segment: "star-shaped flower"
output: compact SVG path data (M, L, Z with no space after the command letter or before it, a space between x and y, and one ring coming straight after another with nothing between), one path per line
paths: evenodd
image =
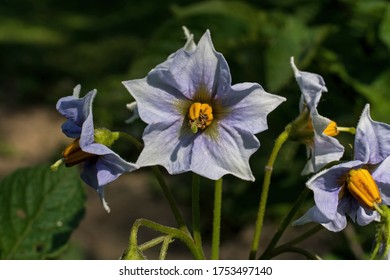
M140 118L148 124L143 134L143 138L145 146L137 161L138 166L163 165L171 175L191 171L215 181L227 173L246 180L254 180L249 164L249 158L260 146L259 142L254 135L267 129L266 116L286 99L267 93L258 83L241 83L232 86L230 72L228 65L222 54L215 51L208 30L196 46L192 39L188 41L184 47L173 54L164 62L149 72L145 78L135 80L125 81L124 84L136 101Z
M312 222L320 223L330 231L339 231L345 228L347 222L346 215L350 216L352 220L360 225L366 225L375 220L379 221L378 205L383 204L390 205L390 156L390 139L388 136L390 132L390 126L380 122L373 121L369 114L369 105L366 105L358 124L355 137L354 152L354 159L350 161L338 164L313 176L306 184L314 193L315 206L309 210L306 214L295 222L296 225Z
M292 57L291 62L295 77L302 93L300 101L300 115L295 127L295 135L291 135L294 140L306 143L308 160L302 172L303 175L316 172L331 162L339 160L343 156L344 148L333 136L338 135L338 129L336 123L327 118L320 115L317 110L317 107L323 92L327 91L323 78L319 75L312 73L300 71L295 65Z
M136 169L137 167L134 163L127 162L109 148L113 143L117 139L118 135L105 129L94 129L92 110L92 103L96 95L96 90L91 91L82 98L79 99L80 87L78 84L75 88L72 96L62 97L57 103L56 107L59 112L68 119L62 126L62 131L66 136L76 139L63 151L63 160L66 166L72 166L80 163L84 163L84 167L81 176L83 180L97 191L103 203L104 208L109 212L109 208L104 198L104 186L113 181L122 174ZM56 168L55 164L52 168Z

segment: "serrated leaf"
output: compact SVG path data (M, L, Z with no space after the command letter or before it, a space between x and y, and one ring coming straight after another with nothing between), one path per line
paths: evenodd
M77 169L61 167L57 172L52 172L48 166L38 166L18 170L3 179L0 183L0 259L46 259L55 257L65 245L74 229L76 228L84 213L85 194Z

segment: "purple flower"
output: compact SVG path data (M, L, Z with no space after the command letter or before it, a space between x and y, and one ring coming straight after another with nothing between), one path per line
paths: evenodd
M366 225L373 221L379 221L380 217L376 207L382 203L388 205L390 204L390 156L390 139L388 136L390 132L390 126L386 124L373 121L369 114L369 105L366 105L358 124L355 137L354 152L354 159L350 161L338 164L313 176L306 184L314 193L315 206L309 210L306 214L295 222L296 225L312 222L320 223L329 230L337 232L345 228L347 222L346 215L348 215L352 220L360 225Z
M149 72L146 78L123 82L136 101L140 118L148 124L143 134L143 138L145 146L137 161L138 166L163 165L171 175L191 171L208 178L215 180L226 174L230 174L246 180L254 180L249 164L249 158L260 146L259 142L254 135L267 129L266 116L286 99L265 92L259 84L253 83L241 83L232 86L229 66L222 55L214 50L209 31L205 32L196 47L190 35L185 47L172 54L167 60Z
M333 136L338 134L337 126L335 122L327 118L320 115L317 110L317 106L323 93L327 91L323 78L316 74L307 72L299 71L295 65L292 57L291 59L291 63L296 80L300 88L302 94L299 106L302 120L299 123L298 135L295 136L295 140L300 141L306 144L308 160L302 172L303 175L311 173L317 172L332 161L337 161L343 156L344 148Z
M57 103L56 107L59 112L68 119L62 126L62 131L67 136L76 140L66 148L63 153L65 164L69 166L84 162L84 167L81 176L83 180L97 191L103 203L104 208L109 212L109 208L104 198L104 186L113 181L125 172L131 171L137 168L135 164L126 161L108 147L117 139L118 135L107 130L103 129L94 129L92 110L92 102L96 95L96 90L91 91L82 98L79 98L80 88L79 84L75 88L72 96L63 97Z

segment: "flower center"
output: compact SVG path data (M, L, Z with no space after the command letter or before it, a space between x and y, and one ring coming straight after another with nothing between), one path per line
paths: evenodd
M97 155L91 154L83 151L80 147L79 142L79 138L76 138L70 145L66 147L62 154L66 166L69 167L93 158L97 157Z
M204 129L211 124L213 119L212 108L211 106L205 103L194 102L191 106L190 106L188 114L189 122L189 126L190 126L193 133L197 133L198 129Z
M333 137L334 136L338 135L339 133L339 132L336 122L332 121L331 121L328 126L327 126L323 132L325 135Z
M373 209L375 204L379 204L382 201L378 187L368 170L361 168L362 169L352 170L348 173L347 182L347 188L352 195L356 198L361 205L371 209Z

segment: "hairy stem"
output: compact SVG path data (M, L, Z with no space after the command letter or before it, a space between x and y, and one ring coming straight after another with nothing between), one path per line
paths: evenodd
M274 147L272 151L267 164L265 170L262 188L262 193L261 193L259 205L257 217L254 234L250 252L249 259L256 259L256 257L260 241L263 224L266 206L270 184L273 167L278 154L280 150L283 145L287 140L291 129L291 125L288 125L282 133L278 137L275 142Z
M222 178L215 182L215 193L214 200L213 221L212 238L211 259L215 260L219 259L219 255L220 235L221 211L222 205L222 185L223 181Z

